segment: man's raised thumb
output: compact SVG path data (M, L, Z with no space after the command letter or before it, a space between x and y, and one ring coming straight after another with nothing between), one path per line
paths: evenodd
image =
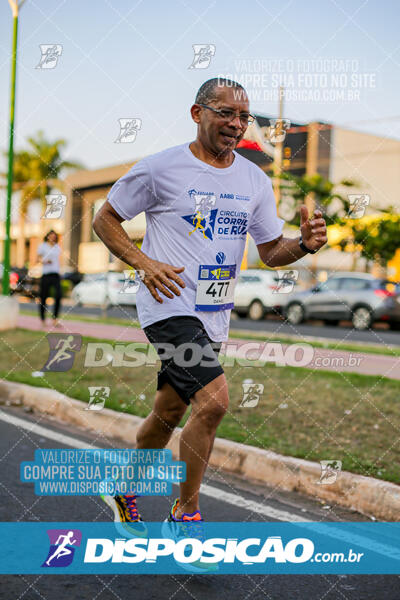
M303 204L300 208L300 224L302 225L306 223L308 221L309 215L307 207Z

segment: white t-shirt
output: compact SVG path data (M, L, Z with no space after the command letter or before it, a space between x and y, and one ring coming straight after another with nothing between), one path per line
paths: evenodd
M150 258L186 269L180 275L187 287L180 288L181 294L170 299L161 294L163 304L157 302L144 284L140 284L137 296L137 306L140 323L143 328L157 321L173 316L183 315L199 317L212 341L225 341L228 337L230 313L233 306L233 291L240 269L248 230L257 245L280 237L284 221L277 216L276 205L270 180L260 168L237 153L231 166L224 168L214 167L194 157L188 142L142 159L114 184L108 195L108 202L124 220L130 220L144 210L147 224L142 250Z
M38 248L37 253L42 259L44 261L50 261L47 265L43 261L42 269L42 274L55 273L59 273L60 269L60 257L61 249L58 244L52 245L44 241Z

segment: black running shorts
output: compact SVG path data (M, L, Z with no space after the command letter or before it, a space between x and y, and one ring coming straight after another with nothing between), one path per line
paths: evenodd
M184 402L189 405L191 399L195 393L224 372L218 360L218 356L221 346L221 342L213 342L208 336L201 321L197 317L187 316L174 316L154 323L143 329L149 340L156 349L161 362L161 368L158 374L157 390L161 389L167 381L179 395Z

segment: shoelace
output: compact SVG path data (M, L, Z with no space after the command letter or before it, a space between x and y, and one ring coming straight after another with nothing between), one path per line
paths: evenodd
M139 519L139 515L138 510L136 504L136 496L131 496L126 495L122 496L125 502L128 513L132 521L138 520Z

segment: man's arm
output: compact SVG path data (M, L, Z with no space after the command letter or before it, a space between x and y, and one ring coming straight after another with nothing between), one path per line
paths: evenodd
M42 263L43 265L50 264L51 264L52 261L50 260L46 260L40 255L38 255L36 263L37 262L38 264Z
M39 264L44 264L42 265L49 264L53 261L49 260L45 260L43 256L43 249L41 252L38 248L36 262Z
M142 280L149 290L152 295L159 303L164 302L158 294L158 290L168 298L174 298L173 294L180 296L180 289L172 282L176 282L181 288L185 288L185 282L176 274L183 272L184 267L176 267L151 259L136 246L129 237L121 225L124 219L120 217L108 201L106 201L97 213L93 222L93 229L109 250L117 257L135 269L144 272L144 276Z
M269 267L276 267L290 264L305 256L307 253L303 251L299 245L299 237L292 239L281 236L275 240L257 245L261 260ZM303 243L309 250L318 250L327 242L326 225L325 221L322 217L321 211L317 210L310 221L306 206L302 205L300 210L301 224L300 226Z
M96 233L110 251L114 255L136 269L139 269L139 264L143 261L145 256L137 246L132 241L121 225L124 220L113 208L107 200L97 213L93 221L93 228Z

